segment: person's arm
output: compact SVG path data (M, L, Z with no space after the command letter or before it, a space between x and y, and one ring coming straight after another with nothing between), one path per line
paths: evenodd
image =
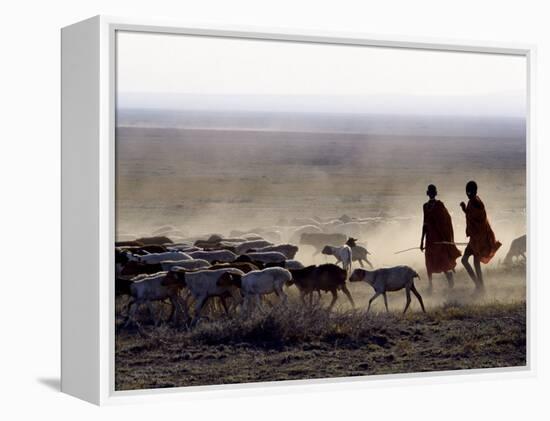
M422 232L420 246L420 250L423 251L424 251L424 240L426 233L426 226L424 223L422 227Z
M424 205L423 208L423 222L421 238L420 247L420 249L423 253L424 249L424 241L426 234L426 205Z

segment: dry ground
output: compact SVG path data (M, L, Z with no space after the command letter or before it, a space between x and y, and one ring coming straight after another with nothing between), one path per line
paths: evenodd
M210 315L191 330L164 324L156 328L150 324L147 312L143 310L141 329L122 329L120 317L116 341L116 390L318 378L479 368L524 366L526 362L526 320L525 283L521 279L522 268L516 268L506 277L498 277L490 273L486 296L472 298L472 287L461 271L457 275L457 285L453 291L446 290L440 280L435 285L436 290L432 296L427 295L424 282L419 285L428 309L427 314L420 313L418 302L412 302L412 311L403 316L400 312L404 304L403 291L389 294L390 314L384 313L382 300L376 301L370 314L365 314L365 304L372 291L366 284L352 284L350 289L358 305L355 311L341 296L334 312L325 310L330 296L324 296L320 304L309 310L301 306L294 291L290 290L290 304L285 309L276 305L246 320L238 316L227 318L220 315ZM500 289L498 296L490 291Z
M120 390L316 378L479 368L524 366L526 362L525 302L476 306L447 305L425 315L417 312L402 316L396 313L371 315L367 316L362 312L329 313L321 308L305 311L295 306L283 313L273 311L243 324L235 320L202 324L190 333L165 326L157 329L144 328L147 338L130 331L119 334L116 341L116 389Z

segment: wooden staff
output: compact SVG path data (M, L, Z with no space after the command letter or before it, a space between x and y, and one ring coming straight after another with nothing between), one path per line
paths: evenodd
M411 248L410 248L403 250L398 251L393 254L398 254L403 253L408 251L420 249L420 247L413 247Z
M432 244L442 244L449 245L462 246L466 246L470 243L464 242L457 242L444 241L440 242L435 242ZM410 248L398 251L393 254L398 254L403 253L409 251L420 249L420 247L414 247Z

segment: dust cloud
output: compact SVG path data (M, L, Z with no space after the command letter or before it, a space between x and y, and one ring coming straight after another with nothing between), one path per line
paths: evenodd
M491 263L486 266L488 293L485 299L509 301L525 299L525 268L503 271L501 263L512 240L526 232L526 146L523 120L460 118L459 124L450 117L433 119L392 116L369 117L375 130L369 130L369 126L316 131L314 122L309 122L307 130L279 130L266 123L269 130L242 128L165 127L134 117L118 122L116 143L117 175L116 193L117 239L127 239L150 235L165 227L166 234L175 241L187 241L217 233L226 236L239 231L277 236L278 242L289 242L294 230L314 218L328 232L339 232L343 227L326 224L337 219L349 221L344 233L356 237L373 255L369 257L375 268L403 264L413 266L423 279L418 284L427 285L423 254L417 249L395 255L397 251L419 246L422 223L422 205L427 199L426 186L431 183L438 185L439 197L452 215L456 242L465 242L465 219L458 203L467 200L463 189L468 180L476 180L497 238L503 245ZM430 303L460 301L471 293L472 285L458 262L456 275L457 286L453 292L446 291L444 276L434 275L435 292ZM296 258L305 264L325 262L325 256L312 257L312 249L302 245Z

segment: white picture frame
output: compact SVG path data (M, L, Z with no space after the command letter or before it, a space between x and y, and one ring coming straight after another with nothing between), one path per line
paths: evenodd
M189 398L208 398L218 396L238 396L255 394L326 390L337 387L377 387L382 384L411 384L447 381L476 381L482 378L528 376L535 374L536 363L532 343L534 302L531 298L535 287L532 273L534 253L530 253L527 277L527 363L525 367L510 369L486 369L418 374L408 374L215 386L204 386L127 392L114 390L114 262L112 248L114 243L115 89L115 33L120 30L131 31L293 41L298 42L490 53L525 56L527 60L527 156L528 250L535 242L536 232L533 228L536 211L533 184L535 143L533 137L533 94L535 49L534 45L515 45L485 42L463 42L452 40L415 39L348 33L330 33L281 29L231 26L187 25L173 22L98 16L63 28L61 32L62 60L62 300L61 391L98 405Z

